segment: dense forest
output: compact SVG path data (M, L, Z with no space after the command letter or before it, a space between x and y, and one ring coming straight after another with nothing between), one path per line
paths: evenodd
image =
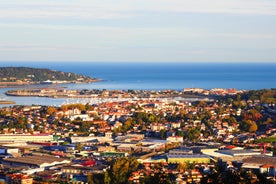
M18 67L0 67L0 82L15 82L19 80L22 81L33 82L37 82L49 80L56 81L76 81L80 79L82 79L82 81L89 81L94 80L90 77L84 76L82 75L69 72L64 72L58 71L42 68L38 68Z

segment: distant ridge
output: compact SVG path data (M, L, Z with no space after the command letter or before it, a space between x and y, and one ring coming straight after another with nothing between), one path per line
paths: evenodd
M94 82L98 80L88 76L80 75L82 74L77 74L70 72L65 72L52 70L44 68L40 68L20 67L0 67L0 82L2 85L23 84L37 84L46 82L49 83L72 83L70 82L79 83L77 82L83 83Z

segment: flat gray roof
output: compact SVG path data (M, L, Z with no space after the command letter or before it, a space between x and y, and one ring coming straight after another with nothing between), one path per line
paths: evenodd
M26 156L13 158L5 158L4 161L9 162L21 163L24 164L37 165L39 166L45 163L62 162L69 159L59 158L54 156L46 155L30 155Z
M209 156L202 154L187 154L183 155L185 154L181 155L174 155L168 154L167 157L170 158L209 158Z
M246 158L241 161L244 163L259 164L265 165L263 164L273 165L271 166L276 166L276 157L273 157L262 155L258 156L253 156Z

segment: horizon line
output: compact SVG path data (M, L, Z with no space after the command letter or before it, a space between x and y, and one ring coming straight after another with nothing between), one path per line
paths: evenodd
M242 63L268 63L270 64L275 63L276 65L276 61L76 61L68 61L64 60L60 61L52 61L54 60L48 61L47 60L43 61L41 60L37 61L31 60L33 61L25 61L27 60L17 61L8 60L6 61L0 61L0 63L10 63L12 62L17 63L21 63L23 64L25 62L31 63L35 62L40 63L65 63L65 62L69 64L70 63L78 62L85 63L129 63L127 64L136 63L187 63L191 64L202 63L218 63L216 64L222 63L220 64L226 63L231 64L231 63L235 64Z

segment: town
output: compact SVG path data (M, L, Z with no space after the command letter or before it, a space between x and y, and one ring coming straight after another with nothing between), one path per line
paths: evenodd
M39 97L62 98L121 98L163 98L205 98L218 96L233 95L240 94L246 91L244 90L237 90L233 88L229 89L215 88L210 90L206 90L201 88L186 88L182 91L178 90L123 90L116 90L96 89L90 90L86 89L78 90L72 90L57 86L54 88L50 86L50 87L26 89L12 90L6 92L5 94L9 96L32 96Z
M183 99L165 98L176 93L175 91L167 91L157 92L145 91L141 94L137 91L111 91L105 90L97 91L101 97L104 93L107 97L120 95L131 99L93 104L66 104L59 107L34 105L28 106L14 105L0 109L0 154L1 158L0 181L8 183L111 183L119 184L124 183L250 183L275 183L276 169L276 111L275 100L276 90L241 91L220 89L206 90L190 88L177 93L196 94L212 94L217 97L212 100L203 98L193 101ZM91 95L91 91L82 90L82 94ZM139 94L143 97L138 99ZM164 98L159 98L162 94Z

